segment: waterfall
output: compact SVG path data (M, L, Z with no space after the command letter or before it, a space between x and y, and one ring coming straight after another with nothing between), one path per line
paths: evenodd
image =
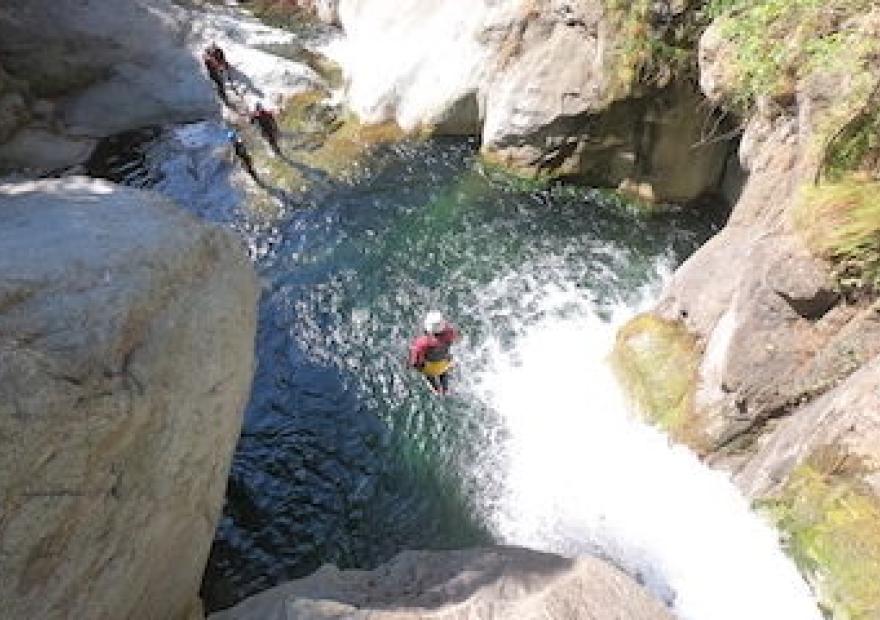
M575 288L562 285L540 292L543 318L525 328L505 352L499 343L486 344L496 363L477 377L477 388L498 413L508 432L505 449L507 468L501 502L492 508L492 518L504 542L570 555L593 551L610 559L668 601L679 616L688 620L817 620L821 617L809 589L779 546L774 530L754 513L726 474L706 468L687 448L670 444L665 435L631 417L607 361L617 327L634 311L620 306L612 320L603 320Z
M446 115L449 107L481 85L491 49L479 41L478 34L500 9L494 9L482 0L459 0L427 3L422 0L406 0L385 3L349 1L341 3L339 13L346 35L331 42L323 51L344 68L348 82L346 101L362 120L372 123L394 120L408 131L423 124L435 124ZM475 111L469 122L477 132L477 120Z
M263 363L232 478L234 491L218 537L221 552L212 567L216 590L239 597L265 587L264 576L279 567L306 567L316 553L309 540L329 541L320 561L351 557L366 566L400 548L449 544L464 522L446 496L447 488L410 472L449 463L444 479L464 481L481 509L477 520L502 542L570 555L597 552L639 579L686 620L820 620L815 601L790 559L780 549L775 531L754 513L725 473L710 470L685 448L670 445L666 435L632 418L606 362L618 326L652 299L670 270L697 239L688 220L642 220L592 201L590 192L523 193L507 190L470 171L468 145L439 144L398 151L399 162L358 186L337 188L319 207L295 211L268 230L239 208L240 196L225 181L224 128L212 122L167 130L153 146L141 149L136 177L199 214L241 231L266 281L260 347ZM464 333L454 352L460 366L449 402L435 400L399 361L420 314L428 306L443 309ZM410 448L405 463L384 446L379 419ZM362 393L345 388L348 377L360 377ZM302 519L302 502L321 507Z

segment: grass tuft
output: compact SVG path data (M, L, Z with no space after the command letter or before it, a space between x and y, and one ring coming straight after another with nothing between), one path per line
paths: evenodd
M759 97L765 96L782 103L793 101L797 82L819 71L839 70L858 71L863 69L864 61L880 49L876 36L852 26L851 18L866 14L875 7L875 0L715 0L710 3L708 13L720 19L724 34L737 48L733 70L736 77L734 107L747 111Z
M829 446L815 453L793 471L779 494L758 504L758 508L767 513L783 534L785 548L816 588L823 604L834 618L845 618L849 620L871 620L880 617L880 501L861 479L868 473L860 470L861 464L834 447Z
M637 85L664 87L672 81L696 74L696 41L705 24L702 14L698 11L687 8L681 14L673 16L655 13L658 5L648 0L604 0L606 14L617 31L615 38L621 42L614 70L615 81L621 94L628 93Z
M803 190L795 215L795 221L814 251L831 262L841 291L850 295L876 295L880 290L880 183L850 176L831 183Z

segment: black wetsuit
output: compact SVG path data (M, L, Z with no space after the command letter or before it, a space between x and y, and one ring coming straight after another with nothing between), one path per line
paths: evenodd
M256 180L257 176L253 166L253 161L243 142L240 138L235 138L233 141L233 147L236 155L240 159L245 170Z
M203 61L211 79L215 84L218 94L224 102L227 102L227 98L225 86L224 69L222 63L217 60L216 56L206 51Z
M276 152L280 149L277 140L278 136L278 127L275 119L272 113L266 110L261 110L251 115L251 123L257 123L260 129L262 134Z

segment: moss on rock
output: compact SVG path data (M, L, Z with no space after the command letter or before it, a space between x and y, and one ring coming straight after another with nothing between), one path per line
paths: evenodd
M285 155L282 159L271 152L267 147L256 149L253 154L256 168L273 185L287 190L304 191L316 177L314 173L326 175L338 180L350 179L357 171L359 162L375 145L400 141L406 135L395 123L386 123L367 125L361 124L355 117L328 103L329 93L317 89L305 91L288 98L278 116L279 127L284 138L280 146ZM252 142L257 145L262 143L253 130L244 129L254 135Z
M694 407L694 396L701 353L696 338L680 323L663 319L651 314L643 314L634 318L619 331L612 357L613 367L632 400L646 419L669 433L675 440L686 444L699 452L708 449L708 441L699 423Z
M505 185L520 191L534 191L546 188L555 180L554 176L541 173L544 172L531 167L520 166L510 157L501 151L483 148L479 154L479 164L483 173L493 179Z
M782 490L777 496L760 503L783 534L786 547L802 571L813 584L819 594L822 604L830 610L831 617L843 620L872 620L880 617L880 500L862 479L864 474L858 461L832 447L816 452L792 472Z
M317 167L332 175L345 177L350 170L352 165L356 163L376 145L391 143L403 139L404 133L396 123L390 122L367 125L362 124L353 116L346 116L326 137L316 149L304 153L303 162Z

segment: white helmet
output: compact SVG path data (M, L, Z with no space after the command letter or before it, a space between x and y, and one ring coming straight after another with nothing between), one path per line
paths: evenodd
M425 331L433 334L442 332L445 326L445 320L442 314L437 311L432 311L427 314L424 323Z

